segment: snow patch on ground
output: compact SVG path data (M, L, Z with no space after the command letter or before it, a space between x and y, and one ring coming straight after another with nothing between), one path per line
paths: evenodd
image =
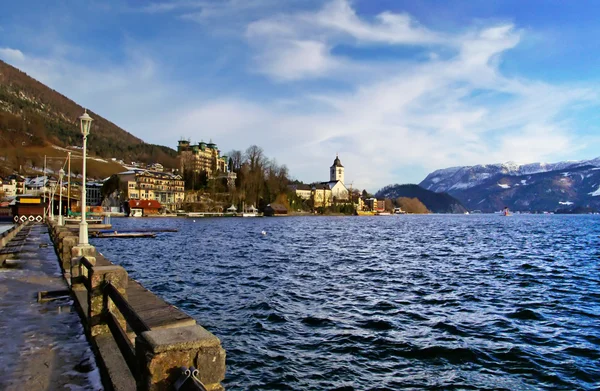
M594 196L600 196L600 185L597 190L593 192L588 193L589 195Z
M69 150L65 148L59 146L53 145L52 144L52 148L62 151L70 152L69 151Z
M511 187L510 185L506 184L500 184L499 182L498 186L504 189L507 189Z
M568 205L566 206L572 205L575 203L568 201L562 202L564 201L559 201L559 204L562 205Z
M566 172L562 174L563 177L567 177L571 174L568 172Z
M525 186L526 184L527 186L527 180L521 180L521 184Z
M449 189L464 189L469 188L473 186L471 183L467 182L468 183L462 183L460 182L455 184Z

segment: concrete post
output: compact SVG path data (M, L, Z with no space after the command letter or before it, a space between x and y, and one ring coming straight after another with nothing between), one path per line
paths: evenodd
M78 244L71 248L70 268L71 280L72 289L81 289L80 268L80 261L81 257L85 257L93 265L95 265L96 257L95 259L96 252L95 247L88 245L82 246ZM68 237L69 239L72 237Z
M88 323L90 330L90 335L94 337L101 334L111 333L105 321L104 317L110 309L113 312L119 324L123 330L126 330L126 322L122 315L115 307L111 300L104 301L103 287L109 282L126 298L126 289L128 281L128 275L124 268L120 266L96 266L91 269L89 277L90 281L90 289L88 293Z
M141 376L138 382L138 390L148 391L171 390L174 382L181 374L180 367L184 366L188 367L195 366L199 371L199 377L208 391L220 391L224 390L220 382L225 378L225 350L221 347L220 340L210 332L198 325L147 331L136 337L135 345L138 362L140 368Z

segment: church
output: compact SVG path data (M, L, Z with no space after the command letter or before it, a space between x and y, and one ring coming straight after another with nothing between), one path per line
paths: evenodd
M325 206L326 207L331 205L335 202L346 202L349 198L349 192L344 183L344 168L337 154L329 172L330 176L329 181L325 182L319 182L308 185L291 185L297 196L306 200L313 199L315 207Z

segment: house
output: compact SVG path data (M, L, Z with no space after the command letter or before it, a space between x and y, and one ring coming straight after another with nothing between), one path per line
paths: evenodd
M362 210L374 212L381 212L385 211L385 199L367 198L365 199L364 200L364 205L362 209Z
M91 206L96 206L101 205L102 201L102 197L101 190L104 183L98 182L86 182L86 205Z
M3 194L3 196L8 197L13 197L17 195L17 182L14 178L9 180L4 180L2 181L1 190Z
M122 182L126 183L127 189L127 198L131 200L156 200L169 209L174 210L184 201L185 192L184 189L184 182L181 176L170 173L139 169L128 170L117 174Z
M14 180L16 185L16 193L17 195L26 193L26 178L20 175L16 174L12 174L5 178L5 180L11 182Z
M162 206L158 201L154 200L128 200L127 204L129 211L129 215L134 216L143 216L154 215L158 214Z
M162 172L164 171L164 167L162 164L158 163L154 163L150 165L149 164L148 168L153 171Z
M288 210L287 209L284 205L277 203L272 203L267 205L264 211L264 215L267 216L283 215L287 215L288 214Z
M42 200L42 198L38 196L21 195L16 197L11 203L11 213L14 221L42 221L43 219L45 209L45 205Z
M8 201L3 201L1 202L0 203L0 222L8 222L13 223L12 216L10 202Z

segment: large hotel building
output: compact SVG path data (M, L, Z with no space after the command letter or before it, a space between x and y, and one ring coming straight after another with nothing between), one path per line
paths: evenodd
M181 169L180 172L183 173L185 169L190 169L196 172L205 171L209 178L215 177L219 174L227 173L227 156L221 156L216 144L211 142L207 143L201 142L195 145L192 145L189 140L179 140L177 149L180 160Z

